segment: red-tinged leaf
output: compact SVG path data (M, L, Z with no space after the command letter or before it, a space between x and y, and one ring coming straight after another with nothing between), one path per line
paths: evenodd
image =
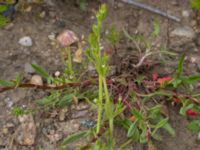
M158 83L161 85L163 85L167 82L172 80L173 78L168 76L167 77L163 77L158 79Z
M173 96L173 101L177 104L181 103L181 99L175 96Z
M188 116L195 117L200 115L200 113L191 109L188 109L186 113Z
M156 72L155 71L152 75L152 77L153 81L157 81L158 79L158 73Z

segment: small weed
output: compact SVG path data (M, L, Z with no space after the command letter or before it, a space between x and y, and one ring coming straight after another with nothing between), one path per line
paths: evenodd
M0 92L18 88L35 88L45 90L51 90L49 95L37 101L37 105L44 107L61 107L69 105L75 101L84 100L90 104L97 113L97 121L93 121L87 120L81 123L86 126L87 130L72 134L65 138L60 149L66 149L66 145L81 139L88 141L88 144L80 146L81 150L90 149L116 149L116 140L113 134L115 126L121 126L127 131L127 141L118 148L121 150L125 149L131 142L136 141L140 143L145 143L152 148L154 140L162 140L161 129L166 130L170 135L175 136L176 134L170 123L170 119L168 113L164 111L166 103L174 106L178 105L180 109L179 114L192 120L186 127L194 132L200 132L200 122L198 118L200 114L200 94L193 92L194 84L200 81L200 75L192 75L188 76L184 75L184 66L185 54L181 57L177 68L174 75L161 77L157 74L153 74L153 79L150 79L148 75L139 73L139 71L144 62L144 60L155 54L165 54L174 55L173 53L156 49L152 42L160 33L160 26L158 20L154 20L154 29L151 40L147 40L142 35L131 36L124 29L124 34L128 39L134 43L141 57L138 64L129 64L133 68L136 74L126 78L122 75L115 77L108 76L109 72L109 56L105 53L101 43L102 39L103 23L107 16L108 9L104 3L100 8L96 15L97 22L92 26L92 30L89 36L88 42L89 44L85 53L87 63L80 63L85 69L87 64L91 64L96 68L97 77L86 76L84 81L79 75L79 70L75 69L69 45L65 45L64 49L67 54L67 59L64 63L66 67L64 73L57 76L50 75L44 68L33 63L32 67L37 71L35 72L45 78L46 84L42 85L36 85L28 83L24 83L21 76L17 75L15 80L11 81L0 80ZM111 27L106 37L109 42L114 48L119 41L121 35L114 27ZM18 116L33 112L30 110L19 107L15 107L12 111L15 116ZM83 52L81 48L81 53ZM82 62L82 60L77 62Z
M36 112L35 111L30 109L19 107L14 107L12 110L12 114L15 116L19 117L20 116L26 115L32 113Z
M89 36L89 43L90 47L87 49L86 54L89 60L95 67L99 77L99 97L97 102L98 110L97 130L97 133L99 133L102 123L102 115L103 111L105 111L106 117L109 121L110 131L110 135L112 138L113 132L113 121L114 117L113 113L114 109L112 102L110 99L110 93L109 95L107 84L106 77L108 73L109 69L108 63L109 57L104 53L103 55L101 52L101 44L100 39L101 41L102 24L107 15L108 12L107 7L106 5L102 5L100 8L100 9L96 16L97 20L97 24L94 24L92 28L92 32ZM103 100L105 94L105 104L104 104Z
M200 10L200 0L191 0L190 2L191 6L194 10Z
M115 26L111 26L107 31L106 35L106 39L107 39L109 43L115 47L117 46L115 45L119 42L120 38L120 32L118 31L117 30Z
M79 6L82 11L86 11L87 9L87 4L88 6L87 0L79 0L78 4L79 2Z
M2 13L6 11L7 9L7 7L3 5L1 6L0 4L0 23L0 27L2 27L6 26L9 21L10 20L6 17L2 15L1 14Z
M153 26L154 30L152 34L152 35L156 37L160 34L160 29L161 31L160 27L160 23L158 19L159 18L155 18L153 22Z

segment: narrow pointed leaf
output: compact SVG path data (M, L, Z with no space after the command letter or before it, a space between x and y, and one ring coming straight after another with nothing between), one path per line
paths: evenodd
M73 142L85 137L88 135L88 131L84 131L82 132L73 134L64 139L63 144L64 145L66 145Z
M32 64L32 66L36 72L45 78L51 77L50 76L47 71L40 66L35 64Z

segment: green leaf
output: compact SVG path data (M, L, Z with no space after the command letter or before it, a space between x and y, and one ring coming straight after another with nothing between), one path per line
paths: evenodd
M32 64L32 66L36 72L45 78L49 78L50 76L47 71L40 66L36 64Z
M200 0L192 0L190 1L191 3L191 7L196 10L199 10L200 8Z
M62 97L61 97L56 105L59 105L57 106L61 107L71 104L72 100L75 95L73 94L66 94Z
M157 119L161 114L161 110L162 106L158 104L158 105L155 106L150 108L149 111L149 116L147 117L154 119L152 120L157 120Z
M137 121L135 121L135 122L131 124L130 128L128 130L127 137L132 137L137 131L138 130L137 125Z
M82 11L86 11L87 9L87 4L88 6L87 1L88 0L80 0L79 5L79 6Z
M122 120L115 120L115 123L121 126L127 130L129 129L132 124L132 122L130 120L126 119Z
M15 83L11 81L1 80L0 81L0 86L12 86L10 87L15 86Z
M167 124L168 120L168 118L164 119L163 119L155 125L155 128L153 132L152 131L152 135L154 135L158 129L163 127L163 126Z
M85 137L88 135L88 131L81 131L83 132L76 133L71 135L64 139L63 143L62 144L62 145L66 145L73 142Z
M153 24L154 30L152 34L153 34L153 36L157 37L160 33L160 23L158 19L159 18L155 18L153 22Z
M192 120L194 121L190 122L189 126L188 124L187 127L188 129L194 132L200 132L200 120Z
M8 9L7 5L0 5L0 13L6 11Z
M183 83L184 82L188 84L192 84L197 82L200 81L200 75L192 75L188 77L184 77L183 79Z
M187 100L184 104L183 102L183 105L180 110L179 113L184 116L186 115L186 111L189 109L193 108L194 104L188 104L188 102Z
M153 134L151 135L154 139L158 141L162 141L163 140L161 135L158 133Z
M155 114L160 113L160 111L162 107L162 105L159 105L159 104L155 106L150 108L149 111L150 113Z
M200 114L200 106L194 105L193 108L193 110L199 112Z
M53 93L49 96L43 98L37 101L37 104L41 106L43 106L56 105L54 104L58 101L56 101L60 96L61 94L57 92L56 92L54 93Z
M126 108L123 104L123 103L120 102L116 104L114 113L113 114L114 118L115 117L122 113L125 109Z
M113 45L117 44L120 38L120 34L117 30L115 26L112 26L108 31L108 33L106 35L107 40Z
M146 127L142 129L142 133L140 135L140 143L146 143L147 141L146 134L147 136L147 131Z
M172 80L172 84L174 88L176 88L184 81L179 78L175 78L177 79Z
M141 112L138 110L134 108L133 107L131 111L135 117L139 120L143 120L143 116Z
M168 122L168 118L164 119L162 119L155 127L156 129L157 127L157 129L162 127Z
M7 26L7 24L9 21L9 19L1 15L0 16L0 27L4 27L6 24Z
M167 132L168 130L168 133L174 137L175 135L175 131L169 123L166 123L163 127Z
M18 84L20 84L22 80L22 76L19 74L17 74L15 81L16 86L15 84L16 87L20 85Z

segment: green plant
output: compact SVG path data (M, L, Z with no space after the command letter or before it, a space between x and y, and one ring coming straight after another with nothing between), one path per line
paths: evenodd
M83 98L83 95L79 93L79 90L74 88L68 88L67 90L57 91L52 91L50 95L43 98L37 101L37 104L44 107L63 107L72 103L72 99L75 97L79 98ZM32 64L32 66L39 75L40 75L47 80L48 84L59 85L68 84L66 83L71 83L71 80L70 80L65 77L65 75L58 77L54 77L50 75L49 74L45 69L38 65L34 64ZM75 77L74 80L75 82Z
M4 27L6 25L8 25L6 24L10 21L9 20L8 18L3 16L4 15L0 15L0 27ZM0 8L1 9L1 5ZM1 10L0 11L1 14Z
M155 18L153 22L153 27L154 29L152 35L156 37L160 34L160 29L161 31L160 27L160 23L158 19L159 18Z
M90 47L87 49L86 54L89 60L95 67L99 77L99 97L97 101L98 111L97 131L97 133L99 133L102 123L102 115L104 109L105 111L106 117L109 121L109 126L110 134L111 138L113 134L113 121L114 115L113 117L114 108L113 104L110 98L110 94L109 94L107 85L106 78L109 69L108 62L109 57L104 53L102 55L100 41L101 40L102 24L107 15L107 7L105 4L100 7L99 12L98 11L96 16L97 20L97 24L94 24L92 28L92 32L89 36L89 43ZM104 96L105 94L105 103L103 102Z
M8 13L10 13L6 11L13 11L9 9L11 8L9 8L10 6L11 5L15 2L12 0L6 0L5 3L6 4L0 4L0 27L4 27L6 25L10 22L10 19L8 15L4 15Z
M119 42L120 38L120 32L118 31L117 30L115 26L111 26L107 31L106 36L107 41L113 45L114 47L115 48L116 48L116 44Z
M86 11L87 9L87 4L88 6L87 0L79 0L78 2L79 6L82 11Z
M127 135L128 138L133 140L138 141L141 143L145 143L150 141L151 139L151 137L157 140L161 140L161 137L158 132L160 128L164 128L166 130L172 135L174 136L175 134L175 132L168 122L168 118L164 118L162 115L161 111L162 109L162 105L156 105L152 107L149 108L144 105L145 106L142 106L140 110L136 109L137 108L132 108L132 115L133 115L131 120L127 119L119 121L118 123L128 130Z
M19 116L26 115L27 114L34 113L34 110L29 109L20 107L14 107L12 110L12 114L18 117Z
M95 68L99 78L94 78L83 81L74 77L72 79L68 76L78 74L72 65L70 49L66 49L70 58L66 63L66 68L64 73L57 76L50 75L45 69L38 65L32 63L32 66L36 71L40 75L47 81L47 84L41 85L33 85L29 83L22 83L22 77L18 74L13 81L0 80L0 92L17 88L36 88L46 90L52 90L49 95L37 101L38 105L44 107L62 107L71 104L74 98L84 100L91 104L98 113L96 126L92 126L91 129L72 134L65 138L60 149L66 149L66 145L70 143L84 138L88 141L88 145L80 145L81 149L115 149L116 144L113 135L114 125L121 125L127 132L127 141L118 148L121 150L125 149L127 145L134 141L147 144L152 145L154 140L162 140L160 130L163 129L173 136L175 136L175 132L169 123L170 117L167 113L163 111L165 107L165 103L172 103L175 105L179 105L181 115L187 117L193 117L193 119L187 126L187 128L194 132L200 132L200 121L196 119L200 114L199 100L200 96L199 92L194 93L192 89L194 89L193 84L198 82L200 79L200 75L192 75L188 76L184 75L184 64L185 54L181 57L176 71L174 76L166 76L154 79L150 79L151 87L147 85L149 79L148 75L137 72L146 58L150 55L164 53L161 51L153 51L154 47L150 40L145 39L143 36L130 36L124 29L124 33L126 37L135 43L137 49L140 54L144 53L144 55L139 63L133 66L138 74L126 82L124 77L118 76L112 80L112 77L108 77L109 67L109 56L104 52L101 44L102 38L103 22L106 18L108 9L106 5L102 5L96 15L97 23L92 26L92 31L89 37L89 46L86 53L88 60ZM106 38L114 47L119 40L120 35L113 26ZM17 116L29 113L29 110L19 107L13 108L13 114ZM160 34L160 26L158 20L154 20L154 31L152 34L154 39ZM111 93L110 86L117 90ZM165 54L174 55L169 52L165 52ZM95 85L88 88L86 87L89 85ZM122 89L126 89L123 91L119 91Z
M196 10L200 10L200 0L190 0L191 7Z

